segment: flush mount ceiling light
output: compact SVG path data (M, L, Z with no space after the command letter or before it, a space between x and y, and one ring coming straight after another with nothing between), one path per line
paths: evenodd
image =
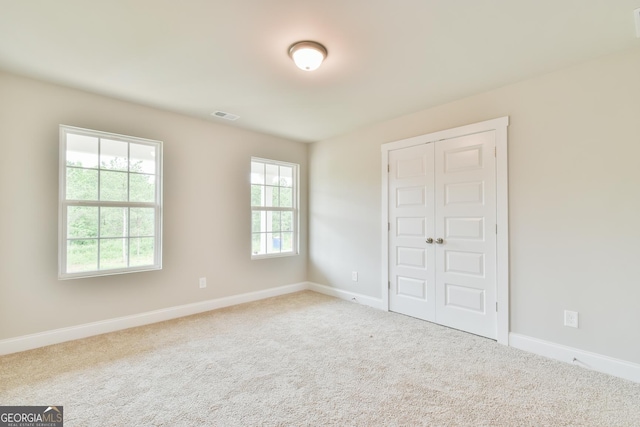
M322 45L312 41L301 41L293 44L289 49L289 55L300 69L307 71L311 71L315 70L320 66L327 55L327 49Z

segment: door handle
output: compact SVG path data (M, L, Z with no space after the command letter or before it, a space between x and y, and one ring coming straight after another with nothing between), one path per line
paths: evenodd
M444 242L445 241L441 238L437 238L435 242L438 244L443 244Z
M430 237L426 239L426 243L431 244L434 242L433 238Z

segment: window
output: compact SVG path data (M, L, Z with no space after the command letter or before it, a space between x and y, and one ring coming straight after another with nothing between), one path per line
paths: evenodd
M256 158L252 158L251 165L251 197L252 219L252 259L269 257L295 255L298 251L298 172L299 166L295 164Z
M59 278L65 279L161 269L162 179L162 142L71 127L60 125L59 231Z

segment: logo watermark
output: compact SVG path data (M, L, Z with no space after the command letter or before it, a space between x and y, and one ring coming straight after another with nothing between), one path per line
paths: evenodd
M64 420L63 413L63 406L0 406L0 427L63 427Z

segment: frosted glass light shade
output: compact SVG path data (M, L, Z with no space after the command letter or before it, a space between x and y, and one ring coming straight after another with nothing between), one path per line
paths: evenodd
M326 48L318 43L309 41L297 42L289 48L289 54L297 66L304 71L313 71L320 67L327 54Z

